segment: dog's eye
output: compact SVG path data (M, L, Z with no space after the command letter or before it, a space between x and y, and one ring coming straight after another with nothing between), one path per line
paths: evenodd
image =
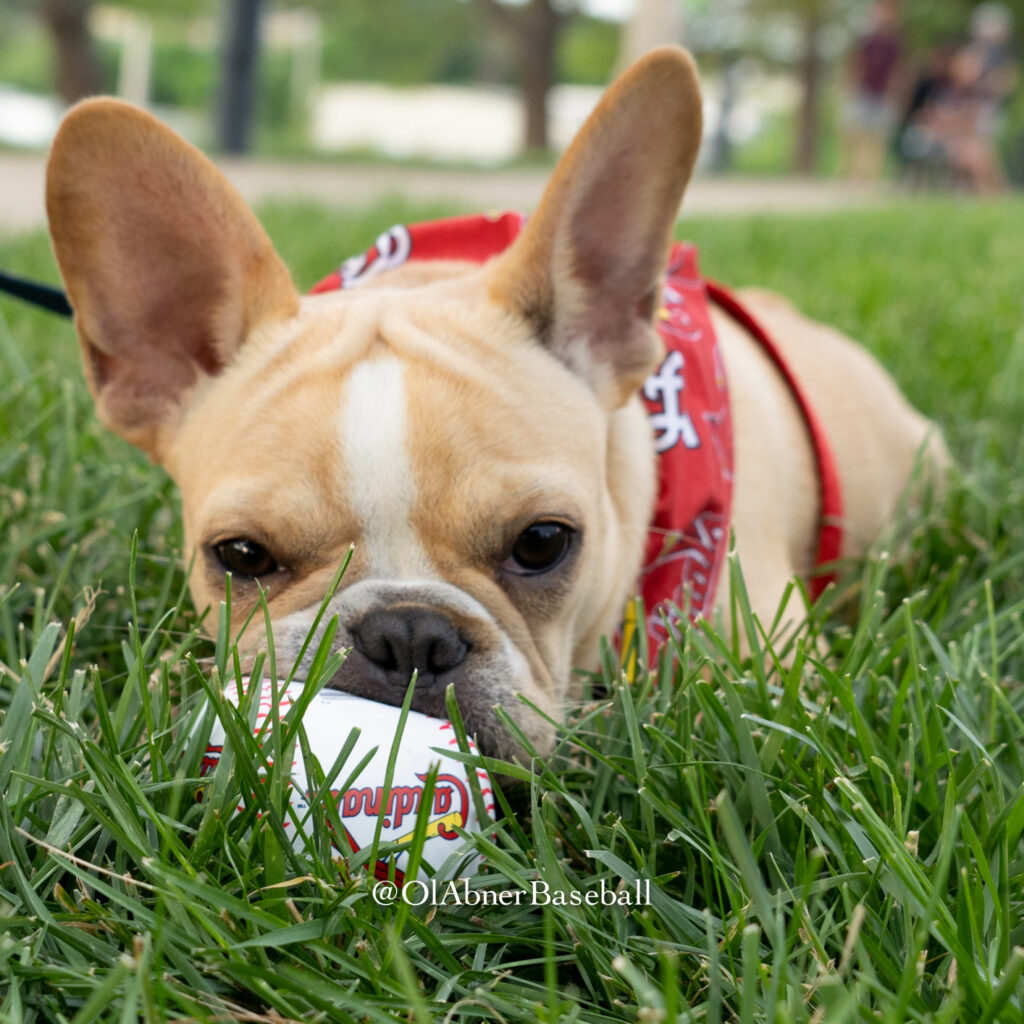
M278 567L276 560L264 546L250 539L241 537L227 540L216 545L214 550L223 567L238 577L253 578L261 577L276 571Z
M553 568L562 561L570 547L575 530L564 524L552 521L540 521L532 524L521 533L513 546L510 556L502 567L519 575L532 575L545 572Z

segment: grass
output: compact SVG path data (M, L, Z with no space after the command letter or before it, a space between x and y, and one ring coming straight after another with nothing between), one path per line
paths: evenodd
M602 906L378 907L359 861L339 871L323 853L329 814L316 812L308 851L294 852L281 831L285 782L271 765L265 786L255 783L259 748L209 693L235 671L228 639L204 640L185 597L175 497L161 473L94 423L68 325L4 302L0 310L0 848L0 1022L173 1020L478 1021L996 1022L1024 1020L1024 486L1019 470L1024 419L1023 205L1008 201L984 205L937 202L858 214L690 222L707 273L732 283L768 283L867 342L884 357L915 402L942 422L964 469L943 499L899 527L784 646L737 608L764 658L740 660L732 637L692 628L651 679L625 686L610 652L594 694L574 710L556 756L503 793L499 823L472 840L490 866L471 881L477 891L528 888L534 878L565 894L651 879L652 905L631 912ZM438 213L397 203L357 215L284 205L266 210L268 228L305 287L394 220ZM234 726L237 746L212 779L200 780L200 763L215 704ZM42 277L54 274L44 238L32 236L0 243L0 265Z

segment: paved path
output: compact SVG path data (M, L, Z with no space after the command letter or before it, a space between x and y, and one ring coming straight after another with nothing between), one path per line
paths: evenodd
M397 193L419 200L451 200L467 207L533 209L540 196L549 172L539 169L516 169L478 172L384 165L301 163L257 159L221 161L222 169L251 204L270 198L311 199L337 206L366 204ZM886 200L885 188L857 186L835 180L699 178L691 185L684 207L687 213L704 214L813 211L868 206ZM36 154L0 153L0 235L42 226L45 218L43 192L45 157Z

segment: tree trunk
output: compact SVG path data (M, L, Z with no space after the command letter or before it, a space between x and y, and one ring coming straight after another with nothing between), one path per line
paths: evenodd
M521 84L525 117L524 145L527 151L543 151L549 148L547 100L555 79L555 63L562 18L551 4L551 0L531 0L525 11L520 33L520 52Z
M802 18L804 45L799 68L799 76L801 84L801 101L799 110L794 158L794 171L803 174L812 174L816 168L820 128L820 105L823 68L819 45L819 37L821 26L821 10L817 1L806 5Z
M59 94L67 105L102 91L102 76L89 28L89 14L93 0L40 0L39 12L51 34L54 50L55 84Z
M567 13L556 9L552 0L530 0L522 6L512 6L496 0L484 0L484 6L492 22L508 39L516 60L520 90L524 114L524 145L527 151L543 151L549 147L547 99L555 80L555 67L558 44Z

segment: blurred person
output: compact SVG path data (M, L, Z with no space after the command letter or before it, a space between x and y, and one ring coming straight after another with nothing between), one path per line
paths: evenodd
M962 94L962 133L951 140L951 157L955 166L974 190L980 193L999 191L1006 187L1006 180L996 146L996 139L1003 109L1017 82L1017 65L1012 43L1013 17L1008 7L998 2L981 3L973 12L970 24L970 40L954 61L954 79Z
M843 117L844 161L846 172L857 180L876 180L881 174L889 140L898 115L898 98L904 49L898 0L878 0L872 5L868 30L859 38L852 52L849 67L849 92Z
M935 121L935 113L950 94L953 80L953 62L959 48L955 42L947 41L932 48L910 89L899 124L893 138L893 149L903 171L915 181L947 179L951 173L950 155Z
M1017 82L1017 66L1012 44L1012 15L1004 4L993 2L979 4L971 15L969 40L957 51L951 62L948 87L937 95L921 117L921 122L934 135L946 156L951 172L963 187L979 194L989 194L1006 189L1006 180L996 146L996 138L1003 108Z
M1004 190L1006 182L996 145L1002 111L1017 82L1017 64L1012 44L1012 14L1002 3L988 2L980 4L972 14L967 42L955 48L944 47L934 51L929 69L915 85L898 141L900 155L911 167L928 169L933 177L941 172L955 184L982 195Z

